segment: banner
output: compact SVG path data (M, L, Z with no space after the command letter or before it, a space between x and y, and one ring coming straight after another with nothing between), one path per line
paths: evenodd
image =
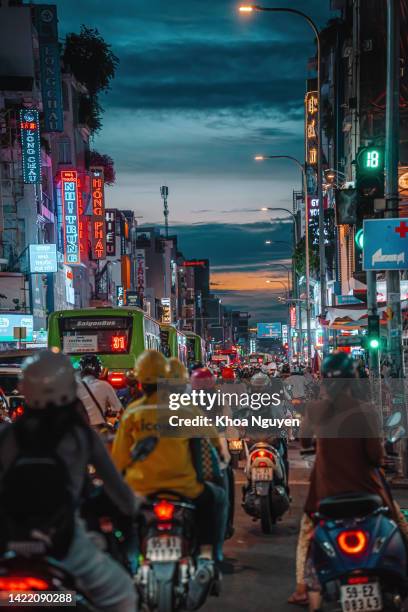
M41 155L40 144L39 115L38 110L34 109L20 109L20 128L22 156L22 162L23 182L26 184L36 184L41 183Z
M104 187L104 180L103 169L94 167L95 168L91 168L91 190L92 206L91 229L91 245L92 259L97 260L102 260L106 258L106 239L105 216Z
M42 97L44 116L44 132L63 132L62 78L61 80L60 51L58 40L58 30L57 9L55 5L39 5L34 7L34 21L38 33L40 61L40 73Z
M79 226L77 186L77 172L73 170L69 171L61 171L61 195L63 214L63 229L64 251L64 263L68 265L80 264Z

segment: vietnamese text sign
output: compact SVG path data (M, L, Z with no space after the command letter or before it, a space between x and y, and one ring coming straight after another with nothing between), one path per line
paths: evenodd
M408 218L392 218L388 219L374 219L364 220L363 265L364 270L400 270L408 268Z
M257 337L261 339L272 338L280 338L282 331L282 326L280 322L276 322L272 323L257 323Z
M58 269L56 244L31 244L29 247L29 253L30 273L55 273Z
M123 307L125 303L125 293L123 285L119 285L117 286L116 287L116 294L117 306L119 307Z
M38 110L34 109L20 109L20 126L22 157L23 179L24 184L37 184L41 182L41 157L40 144L39 115Z
M63 341L63 352L68 354L73 353L85 353L89 352L92 353L97 352L98 348L98 336L95 334L91 335L84 335L64 336Z
M104 190L104 178L103 169L94 167L95 168L91 168L91 189L92 205L91 234L92 258L95 260L105 259L106 255L106 240Z
M62 80L61 82L60 51L58 40L57 10L55 5L38 5L34 7L34 18L39 40L40 66L40 70L42 97L44 116L44 126L45 132L59 132L63 130Z
M145 291L146 285L146 281L145 258L145 253L144 249L136 249L136 269L137 291L139 296L143 297Z
M26 328L26 333L25 340L31 342L33 339L33 316L24 314L0 314L0 342L15 342L19 339L14 337L14 328Z
M77 187L77 171L69 170L71 171L61 171L61 194L63 214L64 252L64 263L68 265L80 264L79 226Z
M318 92L314 91L310 91L306 93L305 102L305 132L306 154L306 161L309 166L317 167L318 159L318 137L317 128L318 106Z
M106 256L116 256L116 209L106 209L105 213L106 227Z
M165 324L170 324L171 322L171 305L170 298L161 298L161 322Z

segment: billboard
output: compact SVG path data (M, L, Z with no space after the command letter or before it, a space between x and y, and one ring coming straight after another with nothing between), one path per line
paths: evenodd
M61 194L63 217L63 231L64 263L68 265L75 265L80 264L79 224L77 187L77 173L74 169L69 171L61 171Z
M39 118L39 114L37 109L20 109L20 130L21 138L22 160L23 182L26 184L37 184L41 182L41 158L40 141Z
M280 339L282 332L282 326L281 322L275 322L271 323L257 323L257 335L258 339L269 339L267 338L276 339Z
M33 316L25 314L6 314L0 313L0 342L19 342L18 338L14 337L14 328L24 328L26 329L24 341L33 342Z
M106 258L106 241L104 188L104 176L102 168L93 167L91 170L91 190L92 206L91 229L91 245L92 259L97 260L101 260Z
M58 269L56 244L29 244L29 265L30 273L36 274L37 273L43 274L48 273L55 273Z
M60 52L58 40L58 29L57 10L55 5L38 5L34 7L34 21L38 34L39 42L41 86L44 118L44 128L45 132L59 132L63 131L63 119L62 86L60 60Z

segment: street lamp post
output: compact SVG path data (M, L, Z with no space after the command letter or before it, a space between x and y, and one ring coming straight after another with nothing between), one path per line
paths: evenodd
M288 305L288 328L289 354L290 362L293 356L293 344L291 335L290 324L290 285L289 281L287 286L284 282L277 279L269 279L265 281L270 284L274 283L278 283L285 288L286 301Z
M324 229L324 209L322 185L323 170L322 157L322 133L321 110L321 42L319 29L313 20L306 14L296 9L283 7L264 7L252 4L239 6L240 13L265 12L280 12L294 14L304 19L312 30L316 39L317 49L317 88L318 102L317 123L318 145L317 181L319 208L319 248L321 308L321 315L325 317L326 307L326 265L325 252ZM327 355L328 349L326 329L323 326L323 353Z
M306 287L306 311L307 333L307 360L309 365L311 362L311 320L310 297L310 264L309 241L309 223L308 212L307 189L307 178L304 165L297 159L292 156L286 155L271 155L265 156L257 155L254 160L284 159L288 159L294 162L298 167L301 170L304 196L305 212L305 265ZM296 219L292 212L293 219Z

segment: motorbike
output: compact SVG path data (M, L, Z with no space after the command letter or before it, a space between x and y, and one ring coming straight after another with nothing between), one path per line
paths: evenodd
M189 606L189 590L191 581L197 570L196 562L198 550L194 502L171 490L161 490L148 497L141 510L141 519L139 524L140 562L135 578L135 583L139 593L142 605L149 611L168 612L194 607ZM158 442L157 438L148 437L138 443L132 453L133 461L139 461L148 456ZM218 596L220 592L220 579L215 577L210 591L211 595Z
M339 610L346 612L357 610L374 612L382 610L393 611L400 611L408 594L407 565L407 550L402 535L379 496L360 492L354 492L327 498L321 501L314 519L316 525L310 547L310 560L320 587L322 600L319 610ZM391 423L393 443L405 435L405 429L401 425ZM394 431L398 425L399 431Z
M245 470L248 482L243 489L243 501L242 505L245 512L256 520L260 519L262 532L266 534L271 533L274 524L289 509L290 501L288 493L287 478L281 455L276 445L260 441L255 443L249 448L245 439L246 468Z

